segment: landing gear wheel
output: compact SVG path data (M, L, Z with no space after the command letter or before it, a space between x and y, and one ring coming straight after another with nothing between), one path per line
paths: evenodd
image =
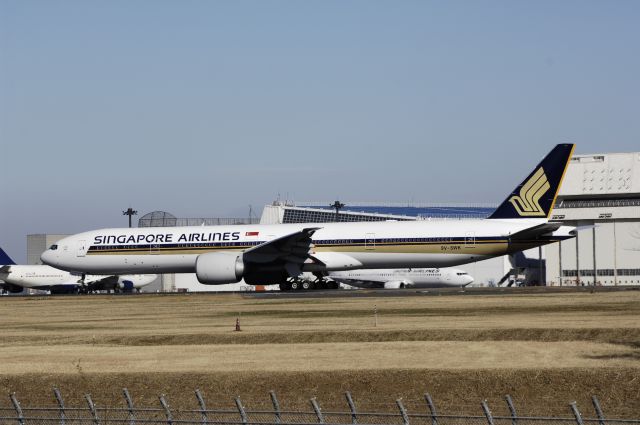
M298 281L294 281L290 283L291 290L296 290L300 289L301 286L299 282Z
M310 290L314 289L314 285L312 282L304 280L302 284L302 289L305 290Z

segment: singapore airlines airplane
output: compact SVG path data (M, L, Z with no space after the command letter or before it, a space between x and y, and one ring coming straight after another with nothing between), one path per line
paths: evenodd
M450 268L415 268L413 269L360 270L329 272L329 278L340 283L361 288L382 288L386 289L421 288L434 288L463 287L475 281L469 274L461 270Z
M17 293L25 289L48 290L53 294L85 292L99 290L110 290L128 292L139 289L155 280L157 276L153 274L149 275L142 275L118 276L114 275L106 276L84 275L76 275L45 265L16 265L8 255L0 247L0 280L4 281L2 288L8 292Z
M555 147L528 176L487 219L475 220L384 222L255 225L103 229L81 233L63 239L42 254L42 261L57 268L78 273L113 274L148 273L195 273L202 284L229 284L243 279L249 285L279 284L304 272L325 274L332 271L363 269L449 267L512 253L573 237L576 228L547 222L573 150L574 144L560 144Z

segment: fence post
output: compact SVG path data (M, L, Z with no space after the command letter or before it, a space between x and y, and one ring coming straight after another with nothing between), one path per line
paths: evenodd
M318 423L320 424L324 424L324 419L320 408L317 402L315 397L311 399L310 400L311 404L318 419Z
M199 389L196 389L195 392L196 397L198 401L201 410L202 424L206 424L208 420L207 415L207 411L204 399L203 398Z
M581 414L580 413L577 407L577 405L575 401L571 403L570 402L570 407L578 425L584 425Z
M85 398L87 402L89 408L91 412L93 417L93 421L95 425L99 425L99 420L97 412L94 404L89 394L85 394Z
M235 400L236 405L238 410L241 417L242 423L245 425L247 425L248 421L247 415L245 410L242 404L240 397L236 397Z
M20 425L24 425L24 418L22 410L19 402L14 392L10 394L10 397L15 410L16 410L17 418L18 422Z
M598 418L599 420L599 425L605 425L605 420L599 401L595 395L593 396L592 397L592 402Z
M355 425L357 424L357 413L356 409L355 404L349 391L348 390L345 394L346 399L350 409L352 418L352 424Z
M398 407L402 417L404 425L409 425L410 423L408 415L406 410L402 402L402 398L396 400L397 407Z
M133 402L127 388L123 388L123 392L125 400L126 401L129 414L129 421L130 425L134 425L135 423L135 414Z
M279 403L275 392L273 390L269 393L274 408L275 420L276 425L281 423L281 416Z
M55 397L59 407L60 413L60 425L65 425L66 417L64 404L62 396L59 390L59 389L54 387L53 389Z
M173 421L173 419L171 411L168 404L165 399L163 393L159 398L159 400L165 412L165 414L167 418L167 423L168 425L172 425Z
M515 407L512 399L510 395L506 395L505 398L512 420L512 425L517 425L517 415Z
M424 397L431 414L431 419L432 425L438 425L437 418L437 414L435 406L433 401L429 393L425 393Z
M487 420L489 425L494 425L493 417L486 400L483 400L481 403L483 411Z

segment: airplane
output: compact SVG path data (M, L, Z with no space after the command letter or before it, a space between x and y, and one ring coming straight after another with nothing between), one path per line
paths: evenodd
M559 189L574 148L573 144L556 145L523 182L517 186L488 218L480 220L351 222L291 224L101 229L65 237L42 254L42 261L57 268L78 273L113 274L146 273L195 273L201 283L210 285L234 283L243 279L249 285L280 284L305 272L324 274L331 272L358 269L411 268L431 268L450 267L521 251L574 237L576 228L548 221Z
M103 276L91 275L77 275L45 265L17 265L0 247L0 279L5 283L0 285L4 291L11 293L18 293L26 289L48 290L52 294L63 294L95 291L100 290L112 290L118 292L127 292L138 291L155 280L158 276L154 274L146 275L124 275L120 276L114 275Z
M469 274L461 270L453 268L410 268L408 269L381 269L359 270L331 272L328 275L329 278L340 283L360 288L402 289L407 288L432 288L463 287L475 281Z
M457 287L463 287L475 281L469 274L461 270L450 268L403 268L401 269L367 269L329 272L323 275L305 272L296 278L288 279L288 281L279 285L280 291L323 289L338 289L341 283L354 287L372 289L436 288Z

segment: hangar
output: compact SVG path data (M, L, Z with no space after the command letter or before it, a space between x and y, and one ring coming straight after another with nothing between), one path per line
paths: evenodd
M552 220L583 227L576 238L546 247L547 285L598 285L640 285L640 153L616 153L573 156L553 213Z

